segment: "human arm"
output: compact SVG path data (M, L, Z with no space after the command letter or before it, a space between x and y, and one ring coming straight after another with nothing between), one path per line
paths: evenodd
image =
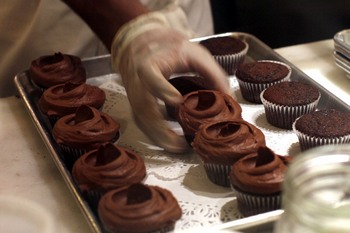
M106 48L110 50L113 38L115 34L119 29L123 25L133 19L139 16L148 12L147 8L137 0L62 0L84 20L106 46Z
M133 9L128 3L138 5L138 1L114 0L100 0L102 5L97 5L97 0L90 0L87 6L84 0L65 0L85 20L110 50L114 69L121 75L133 113L136 124L152 141L169 152L180 153L188 149L185 139L177 134L169 128L157 101L161 100L170 105L179 105L182 101L182 95L167 81L173 73L190 72L195 72L200 74L213 88L228 93L229 91L226 75L206 49L197 44L189 41L190 30L188 30L186 17L178 6L176 1L172 1L166 8L156 12L148 13L146 8L138 6L136 12L128 12ZM127 10L115 9L107 5L115 3L114 7L126 7ZM122 12L122 16L117 13ZM96 13L92 12L95 8Z

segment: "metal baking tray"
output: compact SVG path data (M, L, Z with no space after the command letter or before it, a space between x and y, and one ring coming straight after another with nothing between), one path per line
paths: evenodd
M334 47L333 56L335 60L336 65L345 71L348 77L350 78L350 31L349 29L345 29L336 33L333 38L334 43Z
M17 75L14 80L20 96L24 102L27 109L38 131L46 145L55 163L84 215L93 232L98 233L103 233L103 230L95 214L81 195L77 187L73 181L72 177L59 155L59 149L51 134L51 127L47 118L40 112L37 104L42 92L33 84L28 76L28 70ZM310 83L318 88L321 93L321 97L318 108L325 108L329 107L350 113L350 107L324 88L314 81L288 61L274 51L268 46L254 36L250 34L239 32L232 32L207 37L197 38L191 41L195 42L212 37L221 36L232 36L237 37L245 41L249 44L249 48L247 56L247 61L264 59L281 61L290 65L292 69L291 80L301 80ZM274 223L280 216L284 210L277 210L258 215L227 222L215 227L213 225L213 231L222 229L237 230L243 232L272 232ZM86 70L89 78L111 74L112 72L110 55L94 57L82 60Z

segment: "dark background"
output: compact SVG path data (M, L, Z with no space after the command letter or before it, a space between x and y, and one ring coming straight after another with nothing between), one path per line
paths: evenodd
M350 28L350 0L211 0L211 4L213 13L215 33L230 32L236 31L249 33L255 36L271 47L274 48L326 39L332 39L334 34L341 30Z

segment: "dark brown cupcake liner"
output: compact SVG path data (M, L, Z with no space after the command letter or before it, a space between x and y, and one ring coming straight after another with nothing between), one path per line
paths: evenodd
M92 211L96 212L97 214L97 210L99 201L104 194L106 192L102 190L88 190L90 191L86 191L82 192L84 198L88 203Z
M267 100L263 97L265 90L263 90L260 95L261 101L264 106L265 113L267 121L272 125L278 127L278 128L287 129L291 130L294 122L297 118L307 113L311 112L315 110L320 99L320 97L315 101L311 103L303 105L295 106L291 106L276 104L271 102Z
M304 151L308 149L324 145L328 145L330 144L334 145L339 144L343 144L350 143L350 135L346 135L337 137L320 137L308 135L296 129L295 126L296 122L299 118L293 123L292 127L295 134L297 135L300 147L301 150Z
M62 158L65 164L68 168L69 169L71 169L76 160L84 154L94 149L88 149L74 148L63 144L59 144L60 149L63 151ZM118 144L118 143L120 139L120 130L112 141L114 144Z
M242 96L244 99L250 102L260 104L262 103L260 97L261 92L267 88L278 83L288 81L290 80L290 78L292 70L290 66L284 63L278 61L262 60L260 61L263 62L267 62L265 61L277 63L284 65L289 69L289 74L288 72L287 76L282 79L273 82L265 83L256 83L248 82L241 80L237 78L237 79Z
M249 45L245 42L243 41L246 46L243 50L239 52L234 54L222 55L213 55L214 58L229 75L234 75L239 65L243 62L246 55L248 51L249 47Z
M279 209L281 208L281 195L280 193L276 194L266 195L259 195L249 194L241 191L231 185L231 187L233 190L236 196L237 200L237 206L239 211L242 215L246 217L263 213Z
M225 165L202 162L205 169L208 179L215 184L225 187L230 187L229 175L231 170L231 166L229 165Z

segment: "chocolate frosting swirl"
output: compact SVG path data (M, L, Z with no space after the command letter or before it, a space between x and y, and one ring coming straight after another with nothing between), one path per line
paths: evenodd
M42 87L47 88L55 85L64 83L68 81L81 82L86 82L86 72L83 66L79 57L71 55L59 53L56 53L53 55L42 56L32 61L29 71L30 76L35 83Z
M220 164L232 164L241 158L249 154L257 151L260 146L265 146L265 137L261 130L249 123L243 120L239 121L229 120L223 120L221 121L213 122L203 125L196 135L192 144L195 151L201 158L204 162Z
M266 147L262 147L255 153L253 153L241 159L234 164L233 164L230 175L230 180L233 187L245 192L252 194L272 194L279 193L282 187L282 183L284 180L284 175L287 169L287 166L290 161L289 156L283 156L277 155L270 149Z
M111 143L107 143L102 145L97 149L89 152L80 157L74 164L72 174L81 191L98 190L106 191L114 188L118 188L123 186L141 182L146 175L146 170L144 162L141 156L131 151L113 144Z
M63 144L70 147L82 149L94 149L103 143L116 141L119 135L120 124L111 118L108 114L101 112L94 108L86 105L83 105L77 109L76 113L64 116L57 121L53 128L52 133L54 138L58 144Z
M64 84L59 84L51 87L44 91L43 94L39 100L39 106L42 112L49 116L59 116L59 117L73 113L82 105L88 105L98 109L105 103L106 96L104 91L98 87L86 84L87 83L77 83L67 82Z
M241 114L242 110L239 104L230 96L221 92L212 90L200 90L189 93L184 96L184 102L180 105L178 110L177 119L183 130L185 134L194 134L199 128L203 124L213 121L217 121L223 119L242 119Z
M173 226L177 220L181 218L182 211L177 201L171 193L171 192L160 187L140 184L133 184L133 185L110 191L107 193L100 199L98 209L99 216L107 231L112 232L130 232L134 233L143 232L149 232Z

